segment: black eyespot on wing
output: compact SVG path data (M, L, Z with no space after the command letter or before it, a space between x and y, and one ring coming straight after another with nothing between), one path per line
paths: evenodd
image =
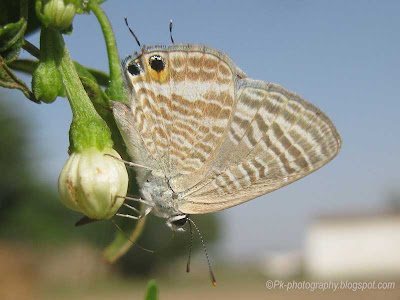
M133 63L129 65L127 69L130 74L134 76L140 74L142 70L140 66L136 63Z
M165 63L164 59L160 56L158 55L154 55L149 58L149 64L152 69L157 72L161 72L165 67Z

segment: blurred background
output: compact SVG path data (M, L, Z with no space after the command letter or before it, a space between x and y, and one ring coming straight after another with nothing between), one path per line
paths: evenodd
M280 84L318 106L332 119L342 136L343 146L339 156L320 170L299 181L272 193L228 210L195 218L207 244L219 286L213 289L209 281L206 261L197 237L190 275L185 272L190 236L186 234L177 235L171 240L171 233L162 220L151 216L139 241L140 246L160 250L152 254L134 246L117 264L109 265L102 260L102 249L113 239L116 229L111 222L104 221L77 228L73 226L80 216L62 206L57 193L57 177L67 158L68 136L71 114L67 99L58 98L52 105L31 103L19 91L0 88L0 269L6 271L0 280L0 299L142 299L148 279L155 278L159 283L161 299L201 299L205 297L219 299L266 298L285 299L337 297L346 298L358 297L350 290L322 292L267 290L265 286L266 279L299 280L376 280L397 282L400 277L400 143L399 54L400 2L394 1L142 1L106 1L102 6L114 27L121 59L139 49L123 22L125 15L142 44L170 44L168 24L171 17L174 23L173 35L176 42L206 44L227 53L250 77ZM100 27L93 15L76 15L73 34L64 37L72 58L86 66L107 71L107 58ZM396 299L396 290L370 290L362 293L365 300L379 297ZM38 33L29 36L29 42L39 46ZM20 75L29 85L30 76ZM32 58L23 51L20 58Z

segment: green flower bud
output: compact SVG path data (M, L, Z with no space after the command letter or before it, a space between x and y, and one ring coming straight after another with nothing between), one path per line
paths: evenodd
M58 68L56 60L58 59L54 49L54 45L56 42L56 32L49 28L42 28L40 39L40 62L38 66L35 70L32 77L32 89L36 99L40 100L46 103L51 103L59 96L65 97L65 92L61 74Z
M45 26L53 28L59 30L64 30L70 27L76 12L76 8L72 1L64 0L37 0L36 5L36 12L39 18Z
M72 210L78 211L93 219L109 219L114 215L123 203L124 199L117 196L126 197L128 185L128 174L124 164L116 159L104 154L108 154L120 158L119 154L113 149L101 151L91 147L91 149L86 149L81 152L76 152L72 153L63 168L59 177L58 184L58 190L62 203Z
M58 95L64 95L64 89L62 81L61 75L57 68L54 59L46 62L40 63L34 72L32 78L32 89L36 99L40 100L46 103L50 103L54 102Z

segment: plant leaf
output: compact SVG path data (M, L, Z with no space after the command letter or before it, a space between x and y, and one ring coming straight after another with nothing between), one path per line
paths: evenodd
M24 34L27 27L27 22L22 17L18 22L14 23L10 23L0 28L0 54L3 58L6 63L16 60L18 58L24 39Z
M147 286L147 290L145 298L145 300L157 300L158 298L158 289L157 284L155 280L150 280Z
M28 87L22 80L17 77L7 65L2 57L0 55L0 86L1 86L12 89L18 89L22 91L27 98L36 103L41 103L35 97Z

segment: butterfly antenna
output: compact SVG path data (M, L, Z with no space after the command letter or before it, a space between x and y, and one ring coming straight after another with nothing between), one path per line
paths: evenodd
M190 234L190 243L189 254L186 268L186 272L189 273L190 271L190 264L192 248L193 238L193 233L192 229L191 222L189 222Z
M171 41L174 45L174 40L172 34L173 22L171 18L170 21L169 25L170 37Z
M211 281L213 286L216 286L217 284L211 265L206 247L202 236L197 226L194 222L194 221L187 217L187 220L189 220L189 222L193 224L199 236L205 253L209 269L210 277Z
M130 32L135 39L139 47L141 47L141 45L136 35L130 27L128 23L127 17L125 16L124 18L126 26L127 26Z
M131 242L133 246L137 246L139 248L143 250L151 253L155 253L156 251L148 249L145 248L136 243L137 242L132 241L132 240L121 228L112 218L111 220L112 222L116 227L125 237L127 239Z

